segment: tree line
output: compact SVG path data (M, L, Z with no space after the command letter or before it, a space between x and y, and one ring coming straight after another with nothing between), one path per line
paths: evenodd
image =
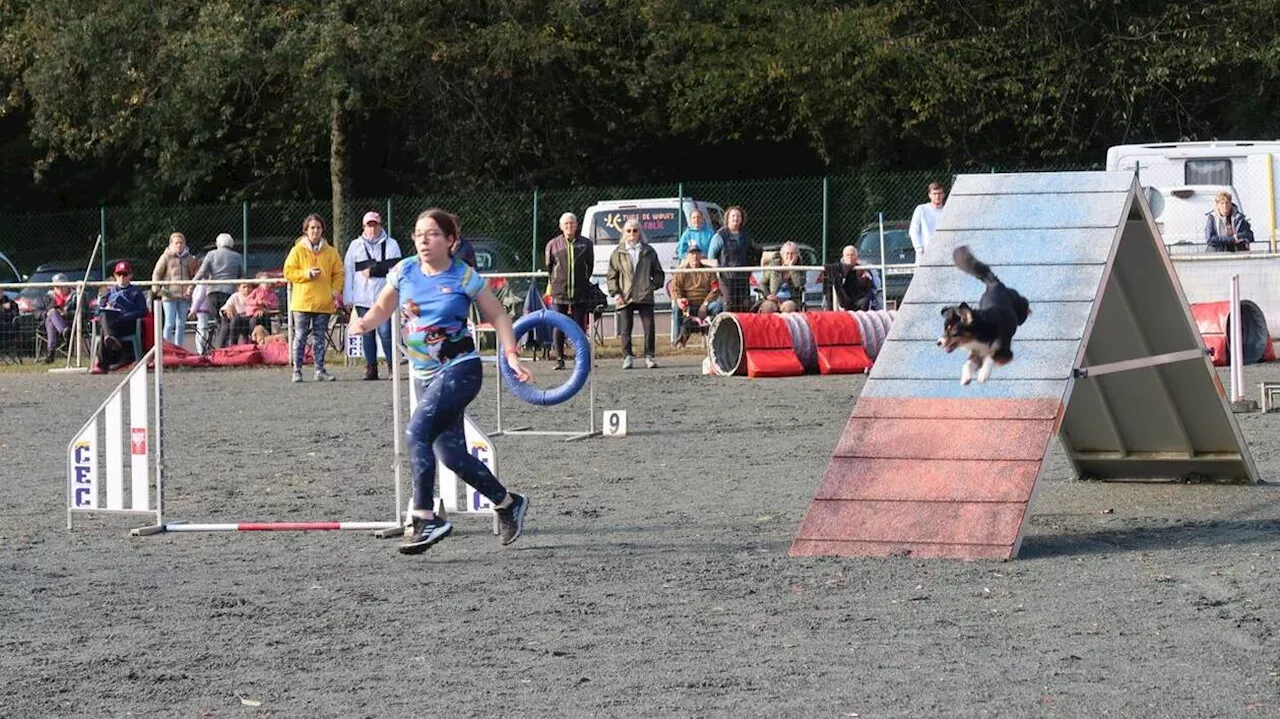
M482 189L837 173L852 170L1101 163L1107 146L1124 142L1276 137L1280 119L1280 0L1024 0L1020 2L914 0L209 0L0 0L0 192L5 209L254 199L368 196Z

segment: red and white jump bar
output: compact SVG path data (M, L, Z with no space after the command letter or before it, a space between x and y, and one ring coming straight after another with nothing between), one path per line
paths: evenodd
M164 527L164 532L228 532L251 531L331 531L346 530L371 531L400 528L396 522L358 522L255 522L227 523L167 523Z

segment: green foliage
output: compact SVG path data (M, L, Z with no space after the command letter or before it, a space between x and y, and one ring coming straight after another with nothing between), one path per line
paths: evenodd
M412 0L0 0L0 133L0 157L25 166L0 175L10 198L73 194L71 203L328 197L333 189L368 196L534 186L564 187L704 178L852 172L880 168L1100 162L1106 147L1120 142L1276 135L1280 65L1280 0L1233 0L952 2L913 0ZM35 186L11 187L27 174Z

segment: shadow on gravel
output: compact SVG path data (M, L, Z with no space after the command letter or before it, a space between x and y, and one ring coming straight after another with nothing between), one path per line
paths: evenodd
M1053 534L1026 536L1019 555L1020 559L1096 554L1130 551L1158 550L1175 548L1244 545L1261 542L1274 543L1280 535L1280 520L1230 520L1222 521L1184 523L1166 527L1148 527L1075 534Z

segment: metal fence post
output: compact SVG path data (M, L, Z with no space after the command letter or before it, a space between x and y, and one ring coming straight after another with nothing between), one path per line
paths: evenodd
M107 241L108 237L107 232L107 219L105 206L100 206L100 222L101 248L102 255L101 259L102 275L104 278L108 276L107 269Z
M242 274L247 278L247 262L249 247L249 200L244 200L242 207Z
M829 179L827 175L824 175L822 181L822 263L825 264L828 257L828 239L829 205Z
M392 234L392 211L393 207L392 203L392 199L389 195L386 202L386 214L385 221L383 226L386 230L389 238Z
M538 255L537 246L539 200L539 192L536 186L533 192L532 213L531 252L531 272L537 272L537 257Z

